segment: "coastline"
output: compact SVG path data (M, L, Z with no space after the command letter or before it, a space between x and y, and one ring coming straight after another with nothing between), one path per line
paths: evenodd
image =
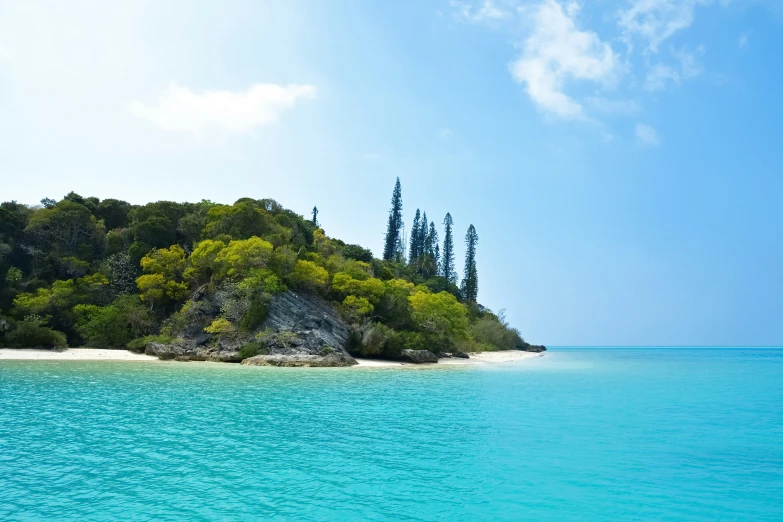
M78 348L68 348L61 351L51 350L1 348L0 353L0 360L55 361L120 361L143 362L163 362L156 357L120 349ZM358 364L352 368L381 368L385 367L394 368L408 368L442 366L468 366L505 363L511 363L544 355L540 353L517 351L484 352L471 354L469 359L451 358L442 359L437 363L416 364L407 362L357 358Z

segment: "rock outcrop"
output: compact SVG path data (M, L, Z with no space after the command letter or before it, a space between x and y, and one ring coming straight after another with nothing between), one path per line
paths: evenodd
M203 325L190 325L185 330L185 336L169 344L149 343L144 353L167 360L241 362L252 365L295 366L348 366L357 364L356 360L345 350L351 333L350 327L342 321L333 307L326 301L316 296L289 291L274 296L268 305L268 316L256 334L240 339L218 341L212 336L203 333ZM241 349L249 344L257 355L249 357Z
M215 346L197 346L195 342L182 339L179 339L169 344L165 344L152 342L147 345L145 350L145 354L155 356L163 360L192 361L233 362L241 362L242 358L239 353L239 346L224 348L219 345Z
M417 364L424 363L438 363L438 356L429 350L420 350L402 349L400 355L403 359Z
M538 353L546 351L546 347L542 345L527 345L527 346L524 351L530 352L534 352Z
M300 367L335 367L348 366L358 364L356 360L349 355L337 351L333 351L324 355L298 354L284 355L280 354L270 355L259 355L242 360L242 365L273 366Z

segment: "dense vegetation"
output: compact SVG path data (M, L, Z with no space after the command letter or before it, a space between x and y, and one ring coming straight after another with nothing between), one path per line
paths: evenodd
M433 349L438 352L516 349L528 347L517 331L506 324L502 312L497 314L477 304L478 282L475 253L479 237L471 224L466 238L467 250L463 282L458 288L454 259L453 220L446 214L443 247L439 242L435 224L417 209L408 244L404 246L401 185L396 181L382 259L375 259L369 249L328 237L318 224L316 207L310 220L282 207L275 200L242 198L233 204L156 202L138 206L114 199L100 200L71 193L59 201L43 199L40 206L29 207L12 201L0 204L0 346L19 347L58 346L127 347L141 350L150 339L168 340L195 332L217 341L226 338L246 343L249 354L267 313L267 305L274 295L290 289L319 295L335 303L344 319L354 326L353 353L393 358L403 348ZM219 312L207 310L206 301L219 303Z

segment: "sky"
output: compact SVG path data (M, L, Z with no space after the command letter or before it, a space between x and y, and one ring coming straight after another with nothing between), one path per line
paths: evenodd
M454 218L460 268L465 230L473 223L478 231L479 301L495 311L502 309L529 342L556 345L783 345L783 100L783 2L771 0L492 0L415 0L394 2L295 0L56 2L0 0L0 199L35 204L45 197L59 199L68 192L140 203L158 200L232 202L241 197L272 198L305 216L315 204L327 235L364 245L380 256L394 180L401 178L406 226L420 207L438 225L448 211Z

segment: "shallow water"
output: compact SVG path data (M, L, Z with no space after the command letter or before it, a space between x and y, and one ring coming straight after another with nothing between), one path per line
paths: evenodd
M0 520L253 520L264 518L315 520L399 519L412 520L783 520L783 349L554 349L544 357L503 366L424 368L285 369L213 364L106 362L0 361Z

